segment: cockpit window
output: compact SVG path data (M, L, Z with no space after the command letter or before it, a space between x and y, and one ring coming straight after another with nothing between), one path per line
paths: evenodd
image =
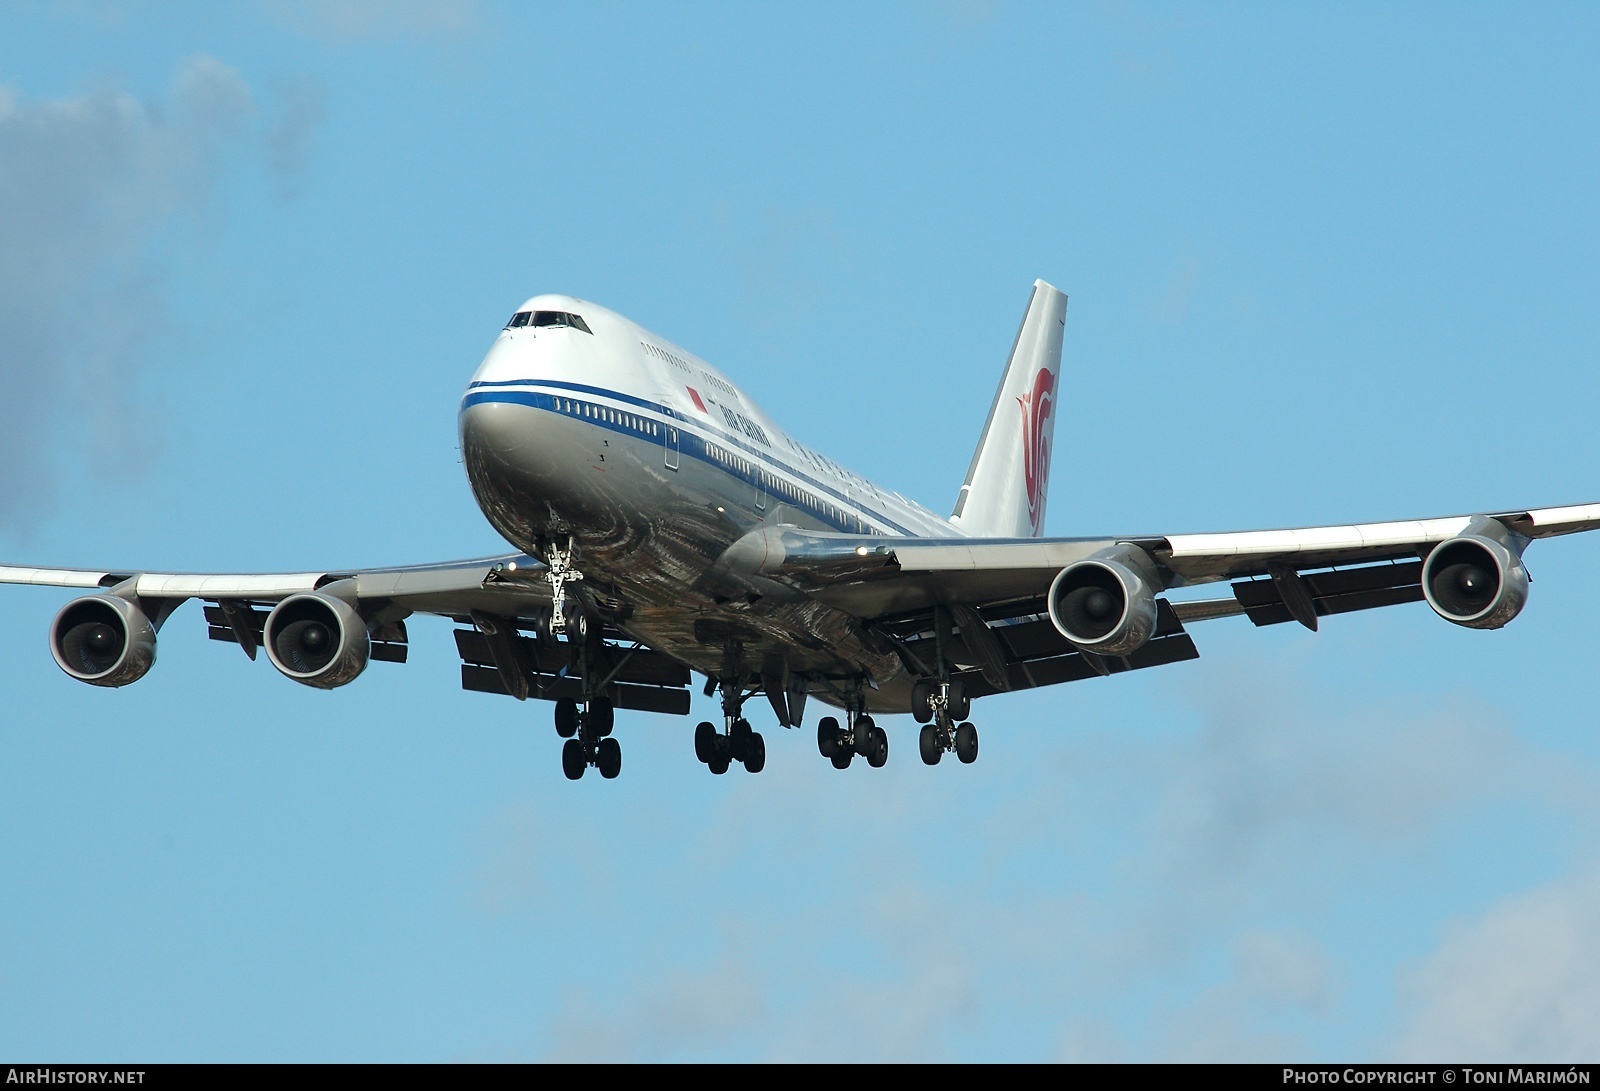
M592 335L592 331L581 316L566 312L544 311L537 311L532 313L532 317L528 324L537 327L571 327Z
M592 335L592 331L581 316L567 312L545 311L518 311L511 319L505 328L510 329L526 326L533 327L550 327L573 328Z

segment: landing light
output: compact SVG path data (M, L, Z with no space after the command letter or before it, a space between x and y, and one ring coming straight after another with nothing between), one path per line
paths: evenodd
M870 551L867 546L862 545L857 547L855 551L858 556L864 557L868 555Z
M508 563L508 571L515 572L517 568L517 564L513 561Z

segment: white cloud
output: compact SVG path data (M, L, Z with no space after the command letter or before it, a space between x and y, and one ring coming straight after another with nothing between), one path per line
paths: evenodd
M1593 818L1593 774L1516 736L1509 716L1462 699L1390 708L1319 690L1282 659L1213 664L1211 676L1164 725L1050 733L1034 707L1063 700L1059 691L997 703L985 730L1038 732L1026 765L1001 765L1003 749L991 746L977 767L923 768L905 746L886 771L825 771L805 740L787 739L761 777L716 782L722 800L688 817L657 811L647 843L656 881L615 870L568 885L579 861L614 856L603 844L497 832L488 886L530 895L536 850L568 903L599 907L567 943L606 942L627 918L611 907L632 902L652 904L652 934L670 942L626 944L539 1037L562 1055L654 1060L709 1056L773 1059L945 1059L1004 1042L1002 1055L1116 1059L1256 1060L1303 1054L1334 1037L1347 1055L1388 1045L1348 1037L1358 1018L1347 991L1361 953L1341 941L1353 901L1366 913L1394 911L1407 929L1431 928L1451 897L1431 889L1446 855L1486 809L1572 826ZM579 814L518 820L517 829L587 827ZM605 1032L578 1049L576 1033L603 1010ZM1417 1007L1461 1023L1461 1012L1421 1000ZM1580 990L1560 1018L1589 1013ZM631 847L641 830L619 822ZM1592 967L1594 946L1573 957Z
M106 470L136 464L152 443L137 396L144 354L167 321L146 247L175 210L203 199L210 187L218 153L251 108L248 91L236 73L213 59L199 58L186 65L175 81L169 112L157 111L124 94L100 92L69 100L27 103L0 91L0 314L0 381L8 393L0 405L0 525L19 525L49 505L55 488L52 436L68 451Z
M1504 900L1473 922L1451 926L1438 949L1405 975L1402 990L1408 995L1409 1023L1393 1051L1400 1061L1591 1063L1600 1053L1600 871L1590 871Z
M159 432L140 396L141 378L153 347L173 325L161 291L162 272L151 251L179 214L192 214L206 205L230 145L247 133L257 109L248 86L235 69L204 55L181 66L165 103L149 103L107 89L68 99L29 102L0 87L0 382L6 391L0 415L0 529L23 529L52 503L59 477L58 456L115 481L136 473L159 444ZM291 102L269 147L281 182L303 161L304 134L316 120L314 111Z

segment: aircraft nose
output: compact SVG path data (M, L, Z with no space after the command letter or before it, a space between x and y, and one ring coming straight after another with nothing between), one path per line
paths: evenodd
M512 459L532 442L537 433L536 409L521 405L502 394L487 396L475 391L469 393L463 402L458 421L463 457L487 457L499 461Z
M476 487L495 482L500 489L512 484L518 491L533 490L546 495L564 491L576 474L581 476L581 444L561 418L539 402L546 396L496 390L473 390L464 399L459 418L462 458Z

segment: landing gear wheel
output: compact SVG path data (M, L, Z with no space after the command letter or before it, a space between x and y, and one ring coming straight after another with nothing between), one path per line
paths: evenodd
M734 721L730 728L728 738L728 748L731 759L743 762L747 759L748 750L753 733L751 726L747 720L741 718Z
M949 684L948 697L948 711L950 718L954 721L964 721L970 714L970 708L971 702L961 682L953 679Z
M831 762L836 769L842 770L848 768L854 756L854 751L850 748L841 746L836 749L831 758Z
M855 749L861 756L870 758L875 749L875 738L876 724L869 715L862 714L856 717L855 726Z
M978 753L978 737L976 727L971 722L962 722L955 731L954 744L957 756L962 763L970 764L976 760Z
M934 713L931 703L933 692L933 685L926 681L918 681L912 686L910 711L917 723L928 724L934 718Z
M620 745L616 739L607 737L601 740L598 746L596 762L602 777L606 779L615 779L620 772L622 757Z
M561 758L563 772L569 780L577 780L582 777L587 764L581 743L576 739L570 739L563 745Z
M764 767L766 754L763 736L759 733L752 733L746 744L746 750L743 763L748 773L760 773Z
M830 759L835 756L840 729L839 723L836 718L829 716L819 719L817 731L818 749L822 756Z
M696 726L694 738L694 747L697 760L704 764L709 764L716 750L717 742L717 733L715 727L712 723L703 721Z
M535 634L539 642L546 644L554 643L555 638L552 628L551 615L548 611L540 611L534 615L533 620Z
M587 640L589 629L589 623L587 615L580 607L569 603L566 612L566 633L569 639L581 643Z
M886 733L882 728L872 727L868 733L869 739L869 750L867 757L870 766L874 768L881 768L886 764L888 755L888 741Z
M937 728L931 724L922 728L919 737L919 747L921 757L924 763L930 766L937 765L941 760L944 750Z
M710 760L706 763L714 775L723 775L728 771L731 761L726 736L715 735L713 751Z
M614 724L614 706L609 699L602 697L596 697L588 701L587 710L590 726L596 737L603 738L611 734Z
M555 728L558 735L563 738L572 738L578 730L580 721L580 715L576 702L570 698L562 698L556 702L554 714Z

